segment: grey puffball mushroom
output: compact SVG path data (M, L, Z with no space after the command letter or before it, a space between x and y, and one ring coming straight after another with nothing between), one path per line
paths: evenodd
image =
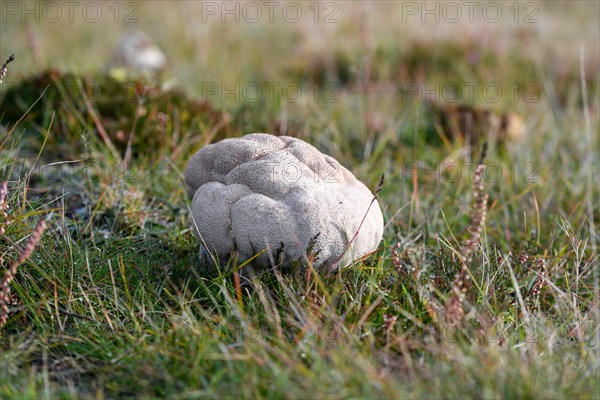
M304 257L309 246L318 255L315 264L319 266L335 264L342 267L376 250L384 231L383 217L379 204L369 189L335 159L322 153L310 144L292 137L255 133L238 138L226 139L198 150L189 161L184 172L187 193L192 200L191 207L194 231L199 240L201 257L204 265L213 266L216 260L223 266L234 254L240 264L259 254L252 262L253 266L268 267L283 259L283 267Z

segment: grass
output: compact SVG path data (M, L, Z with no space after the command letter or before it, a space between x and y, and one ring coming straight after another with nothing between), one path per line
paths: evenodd
M60 46L66 38L59 24L32 25L39 32L36 47L21 42L26 25L2 24L2 50L16 53L2 85L0 116L0 182L8 181L6 217L0 214L2 271L20 259L40 220L48 226L28 259L18 266L11 289L8 319L0 331L0 397L14 398L168 397L323 398L357 397L426 398L598 398L600 360L598 238L600 216L598 183L599 111L597 33L579 37L568 28L578 23L588 33L598 26L596 5L563 8L557 3L541 6L539 25L484 24L487 34L474 36L468 23L455 28L440 23L438 37L424 33L433 26L412 20L397 25L399 8L390 2L360 6L342 3L338 25L246 24L185 24L194 6L186 2L179 7L157 4L159 12L140 3L139 18L145 27L161 19L162 31L152 32L174 63L167 73L180 79L179 85L114 80L96 72L104 62L96 29L104 29L109 39L119 33L107 23L97 25L75 21L82 43ZM382 174L387 177L378 197L388 224L379 250L368 259L331 276L315 271L309 262L295 270L257 277L242 286L228 268L201 271L182 178L185 162L196 149L211 142L253 131L269 131L301 137L342 162L374 191ZM487 102L480 91L465 103L499 112L516 112L524 119L527 133L523 143L490 143L482 189L474 188L474 168L460 143L437 138L430 114L407 82L442 88L449 83L497 83L505 93L497 103ZM287 102L278 88L272 101L207 95L207 82L231 85L266 82L295 83L304 89L299 102ZM527 83L535 87L535 102L525 102ZM87 57L75 57L88 46L99 50ZM400 44L389 39L390 33L407 39ZM579 49L566 43L584 43L584 60ZM334 41L334 33L345 33L347 41ZM90 99L89 89L98 87L100 96ZM482 195L490 196L482 218ZM457 29L469 40L455 40Z

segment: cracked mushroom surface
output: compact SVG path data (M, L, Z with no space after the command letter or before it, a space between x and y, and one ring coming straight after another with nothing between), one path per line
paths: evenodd
M369 189L333 158L322 153L310 144L296 138L255 133L238 138L228 139L206 146L195 153L187 164L184 174L187 193L192 199L191 207L194 231L200 242L200 256L206 265L213 266L216 260L224 266L233 254L240 264L260 253L251 263L256 266L266 267L277 264L282 258L284 266L304 257L312 239L312 251L317 254L317 266L336 264L343 267L357 259L376 250L383 233L383 218L379 204Z

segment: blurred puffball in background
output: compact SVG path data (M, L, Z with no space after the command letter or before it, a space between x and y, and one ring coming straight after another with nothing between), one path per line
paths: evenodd
M108 73L115 78L119 78L123 79L128 76L143 76L149 78L153 78L160 74L166 66L167 60L165 55L158 46L154 44L148 35L141 31L131 31L123 34L120 40L114 49L109 61L106 66Z

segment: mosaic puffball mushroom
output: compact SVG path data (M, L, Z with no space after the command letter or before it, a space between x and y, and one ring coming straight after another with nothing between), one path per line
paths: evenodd
M213 266L215 260L224 265L234 254L239 264L257 255L251 264L264 267L276 264L283 258L283 266L304 257L310 245L317 256L316 265L345 266L376 249L383 235L383 217L378 203L371 191L338 162L302 140L284 136L278 137L267 134L250 134L240 138L228 139L207 146L194 153L184 172L187 192L192 199L191 208L195 232L200 242L200 255L205 265Z

